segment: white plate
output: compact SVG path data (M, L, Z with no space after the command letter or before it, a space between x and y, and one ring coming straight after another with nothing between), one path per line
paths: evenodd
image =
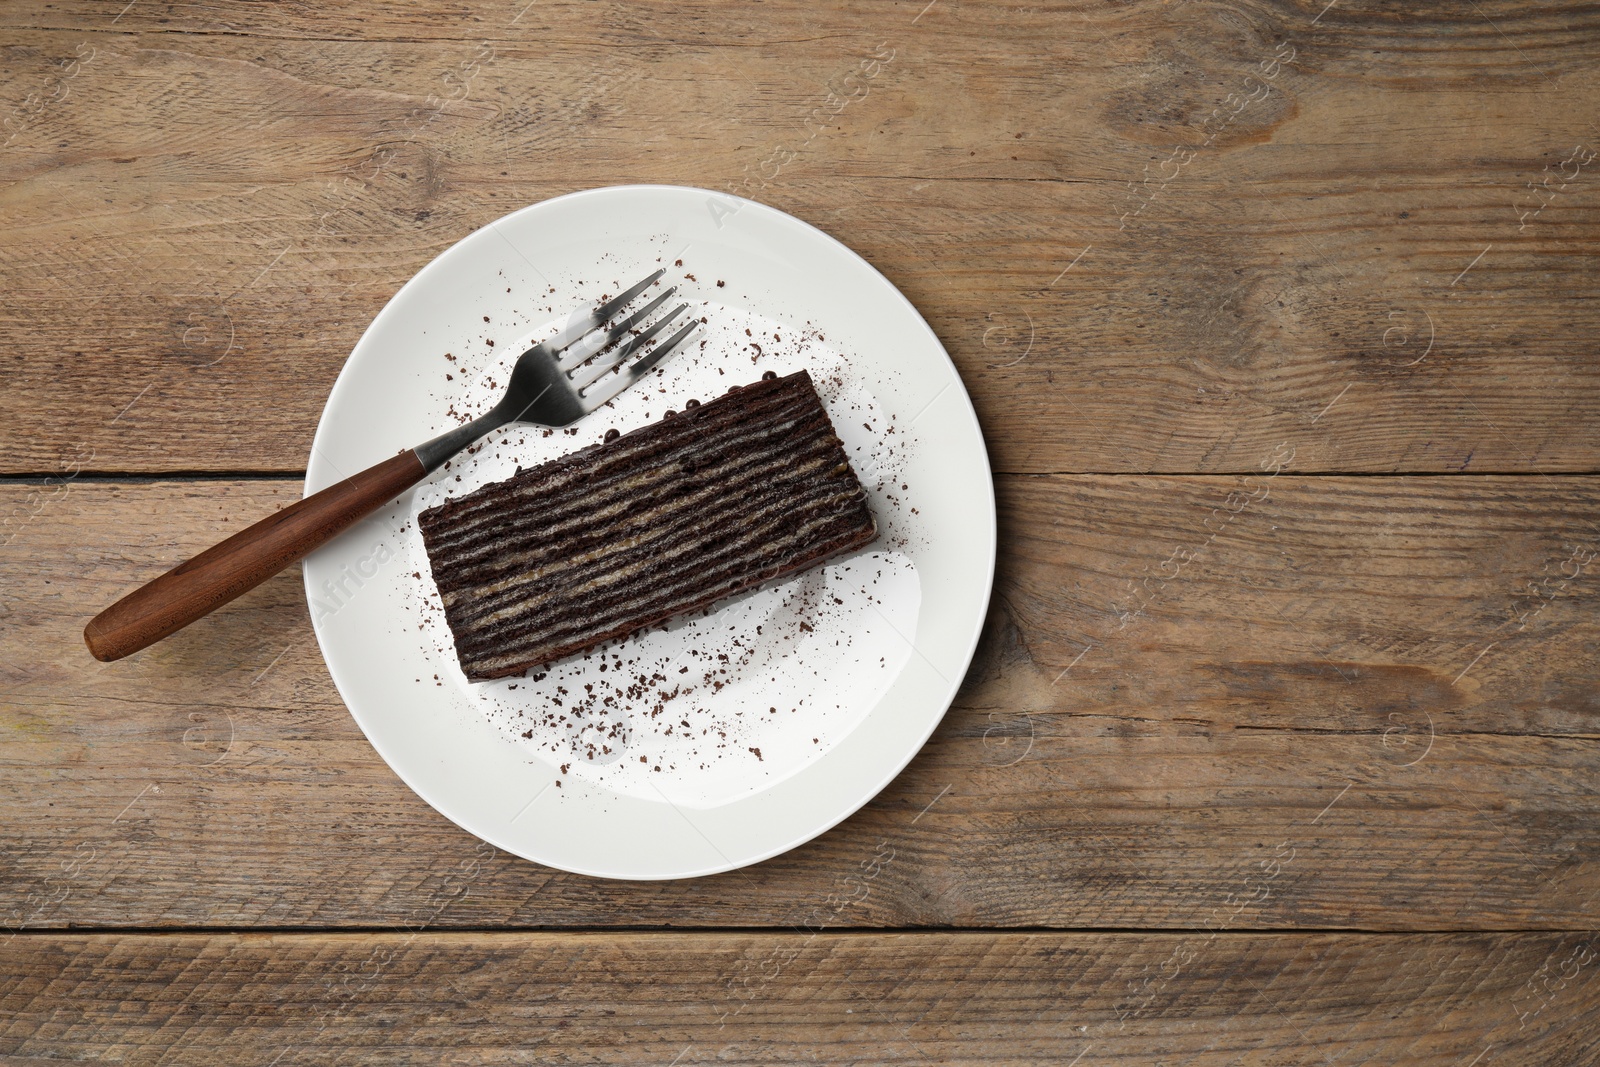
M757 862L799 845L840 822L879 792L912 758L943 716L970 661L988 602L995 555L994 498L986 454L971 404L943 347L910 303L875 269L830 236L774 208L699 189L628 185L576 193L522 209L470 235L423 268L381 311L356 346L332 391L314 441L305 490L309 494L434 435L493 402L508 362L562 318L662 266L706 325L652 377L566 433L513 426L307 559L303 570L316 633L335 684L373 746L405 782L443 815L497 847L547 865L599 877L654 879L705 875ZM520 679L473 685L458 670L413 517L422 507L599 440L607 428L627 430L761 376L808 367L870 496L882 536L868 549L693 619ZM633 686L631 700L609 688L620 676ZM585 758L598 735L613 749ZM543 721L559 699L566 722Z

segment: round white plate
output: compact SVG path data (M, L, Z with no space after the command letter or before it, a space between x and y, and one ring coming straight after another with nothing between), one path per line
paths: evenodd
M910 761L943 716L970 662L990 595L996 544L993 487L975 412L948 356L916 310L883 276L834 238L776 209L703 189L626 185L580 192L525 208L472 233L416 274L375 318L341 371L317 429L305 486L308 495L476 414L496 398L509 362L576 308L590 305L661 266L704 326L650 378L567 431L509 427L307 559L303 570L315 631L334 682L366 736L401 779L444 816L499 848L565 870L602 877L654 879L707 875L767 859L830 829L873 797ZM881 535L869 548L671 626L516 679L473 685L458 670L414 517L424 507L595 442L611 427L626 431L760 377L808 368L870 497Z

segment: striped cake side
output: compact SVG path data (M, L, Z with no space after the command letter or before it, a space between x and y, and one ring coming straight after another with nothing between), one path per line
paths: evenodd
M877 531L867 500L806 371L736 389L711 402L491 485L422 513L419 524L463 670L474 681L516 674L696 609L873 541Z

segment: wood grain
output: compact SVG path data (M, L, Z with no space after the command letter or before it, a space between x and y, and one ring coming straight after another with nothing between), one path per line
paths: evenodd
M1239 0L582 3L173 4L24 0L0 8L0 870L0 1062L345 1062L1309 1064L1591 1065L1600 1054L1600 792L1600 370L1595 266L1600 236L1600 6L1475 0L1469 5ZM298 497L312 432L337 372L368 321L415 271L474 229L518 207L580 188L624 182L688 183L769 202L838 236L901 287L947 346L977 407L998 479L1002 546L991 613L956 703L919 757L864 810L809 845L746 870L686 883L618 883L568 876L498 852L448 823L400 783L357 730L322 666L293 567L168 640L113 665L88 658L77 631L118 594Z
M383 4L338 11L75 4L9 6L0 101L15 100L0 162L0 268L9 388L0 393L7 472L302 470L318 412L346 353L388 296L440 250L510 209L580 187L633 180L737 190L796 213L853 245L913 299L953 354L983 419L997 468L1014 472L1243 472L1285 437L1295 439L1300 471L1595 471L1600 370L1590 353L1600 314L1592 294L1600 170L1573 157L1600 144L1594 7L1497 2L1410 10L1282 2L824 7L787 0L737 14L711 3L640 12L616 5L459 4L448 18ZM866 78L859 64L881 46L894 55Z
M806 847L747 870L687 883L617 884L561 874L482 847L414 797L366 745L330 683L311 635L299 576L291 570L162 644L112 666L90 661L75 636L84 618L115 591L299 494L295 483L260 481L0 486L8 542L0 570L6 721L0 736L0 805L15 826L0 879L0 923L30 929L86 925L231 927L572 925L976 926L1429 929L1592 928L1600 914L1600 800L1591 786L1600 752L1594 569L1600 478L1332 478L1260 473L1253 477L1010 476L1000 479L1004 553L990 625L954 709L914 764L860 814ZM893 860L862 890L860 872L887 853Z
M1589 1064L1600 1037L1594 974L1600 947L1589 935L1536 934L1403 936L1070 934L458 934L425 932L370 935L30 935L11 942L0 988L0 1051L21 1059L110 1058L129 1064L329 1063L376 1058L424 1062L730 1064L784 1063L1312 1065L1333 1062L1458 1066L1473 1062L1564 1067Z

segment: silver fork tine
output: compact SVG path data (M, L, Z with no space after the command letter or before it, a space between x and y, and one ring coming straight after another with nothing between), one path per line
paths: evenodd
M636 323L640 322L676 292L676 287L671 287L654 299L644 307L605 333L602 343L592 347L586 346L580 347L576 353L568 355L563 352L558 359L558 367L564 371L571 370L603 351L631 329Z
M626 359L645 344L657 333L687 308L688 304L680 304L652 325L650 329L630 339L618 348L618 362Z
M657 280L665 274L665 268L661 268L625 292L600 306L595 313L596 318L601 322L608 320L619 310L626 305Z
M642 377L671 353L673 349L692 333L699 324L697 320L687 324L671 337L635 363L626 373L632 375L635 382Z
M574 372L572 382L574 389L582 390L627 360L632 353L648 342L675 318L687 308L687 304L682 304L668 313L643 332L631 338L622 345L618 349L609 360Z
M692 320L675 334L632 365L619 372L615 380L605 384L582 398L585 412L591 412L608 402L641 379L645 374L668 355L701 324L696 320Z
M618 296L604 303L586 315L574 314L556 335L544 342L547 351L558 352L602 325L624 306L665 274L665 267L656 271Z

